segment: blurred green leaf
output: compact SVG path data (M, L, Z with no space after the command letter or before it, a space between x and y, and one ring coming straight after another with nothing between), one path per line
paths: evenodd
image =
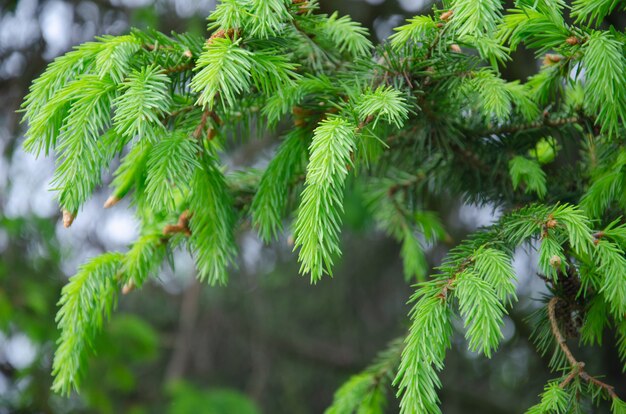
M251 400L243 394L237 391L228 389L222 389L202 390L184 381L181 381L170 384L168 392L171 397L171 402L168 410L168 414L194 414L198 413L211 414L260 414L260 412Z

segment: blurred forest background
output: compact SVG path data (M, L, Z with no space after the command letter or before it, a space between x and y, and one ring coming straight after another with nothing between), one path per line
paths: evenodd
M205 34L205 18L215 5L215 0L0 0L0 414L11 413L252 413L322 413L332 400L333 393L349 376L364 368L381 348L407 330L407 300L413 289L403 278L398 245L376 228L361 207L358 189L348 195L344 256L334 275L311 287L308 277L299 277L287 234L276 245L264 246L250 230L239 233L240 262L227 287L208 287L195 282L192 261L184 251L177 255L175 269L164 267L158 279L120 299L119 308L96 345L99 353L89 364L89 374L81 394L65 399L50 393L50 364L57 333L54 318L61 287L86 258L108 250L124 250L137 234L131 208L125 203L104 211L101 206L108 195L106 187L91 201L70 229L62 229L56 204L48 189L54 160L33 158L20 149L24 129L17 111L30 83L54 57L99 34L121 34L134 27ZM502 350L489 361L467 352L461 335L457 335L443 374L443 412L499 414L523 412L536 398L550 374L528 339L530 328L524 319L538 307L544 283L535 275L532 251L519 251L515 258L521 302L506 321ZM369 28L375 41L383 41L405 18L429 11L432 4L426 0L320 0L323 11L349 14ZM445 221L450 238L445 244L428 247L430 265L436 265L449 248L478 226L489 224L499 213L490 206L469 206L458 200L433 200L431 208ZM277 136L232 145L229 161L233 167L257 162L276 148ZM616 353L609 346L593 359L603 366L590 368L595 372L606 372L622 394L626 388ZM511 79L524 79L537 68L533 55L520 51L521 64L510 65L505 72Z

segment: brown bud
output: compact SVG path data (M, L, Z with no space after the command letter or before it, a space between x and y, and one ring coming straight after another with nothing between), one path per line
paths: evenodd
M600 231L593 234L594 242L593 240L594 245L598 245L601 239L602 238L606 235L605 234L603 231Z
M164 225L163 232L162 230L163 235L170 235L182 232L183 230L179 225L175 225L169 224L165 226Z
M135 286L133 282L131 281L123 285L122 290L122 294L125 295L126 295L135 289Z
M553 219L546 221L546 227L551 229L556 227L558 224L559 223L555 220Z
M103 206L103 208L107 209L117 204L121 199L118 197L114 195L111 195L106 201Z
M211 35L209 39L207 40L207 44L209 44L210 45L213 41L214 39L219 38L224 38L226 34L225 30L221 29L219 29Z
M192 214L188 211L190 210L184 210L179 217L178 221L178 225L180 226L187 227L189 223L189 221L192 216Z
M451 44L449 48L451 49L449 50L455 53L461 53L462 51L459 45L457 44Z
M558 224L558 222L554 219L552 215L551 214L548 216L548 220L546 222L546 227L550 229L551 229L555 228Z
M566 43L572 46L576 45L580 43L580 41L577 37L573 36L571 36L566 39Z
M63 215L63 225L65 228L69 228L72 224L76 216L76 215L67 210L64 209L62 213Z
M543 62L546 65L550 65L555 64L559 62L563 59L563 56L562 55L554 54L546 54Z
M308 10L308 0L292 0L292 3L295 5L299 5L299 7L297 13L299 15L306 13Z
M290 234L287 239L287 244L289 247L293 247L295 243L294 235L292 234Z
M448 10L440 15L440 19L444 21L448 21L452 16L454 12L452 11L454 10Z
M561 258L557 255L553 255L550 259L549 262L551 267L552 266L553 268L557 268L561 266L562 262Z
M229 28L231 29L223 30L225 29L220 29L213 33L207 41L208 46L209 45L217 38L227 38L227 37L231 39L234 37L235 33L235 29Z
M186 50L183 54L184 56L188 58L192 58L193 56L192 52L190 50Z
M444 26L444 24L440 22L438 23L436 23L436 27L439 28L445 27Z
M216 129L210 128L207 133L207 140L210 141L214 139L217 135Z
M300 116L302 116L306 114L306 112L303 108L298 106L294 106L292 109L292 113L295 115Z

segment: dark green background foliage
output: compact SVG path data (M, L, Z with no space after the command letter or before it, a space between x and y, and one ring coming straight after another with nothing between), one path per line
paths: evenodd
M0 115L4 168L0 168L0 257L0 412L322 413L626 413L624 369L626 361L626 192L624 135L626 68L623 3L603 0L520 0L512 4L495 0L326 2L275 0L224 0L219 3L160 0L142 7L122 2L61 2L29 0L0 5L0 93L9 105Z

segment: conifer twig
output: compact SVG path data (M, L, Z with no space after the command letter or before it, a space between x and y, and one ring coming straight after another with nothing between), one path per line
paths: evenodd
M388 194L390 196L392 196L400 190L411 186L427 178L426 173L421 170L411 177L401 182L399 182L389 187Z
M579 363L575 365L569 375L559 384L559 388L563 389L575 378L579 375L581 370L583 369L585 365L583 362L579 362Z
M195 66L195 62L190 62L182 64L181 64L170 67L164 68L164 73L167 74L182 72L193 69Z
M196 140L200 140L201 136L207 125L207 123L209 116L213 120L215 124L220 125L222 122L218 115L213 111L209 110L205 110L202 115L201 121L194 131L192 135ZM211 140L218 134L213 127L209 127L207 133L207 140Z
M192 215L186 209L179 217L177 224L170 224L165 226L163 230L163 235L167 236L172 235L178 233L182 233L187 236L191 236L191 231L189 227L189 221Z
M572 368L571 372L560 385L562 389L577 376L589 383L591 383L605 390L611 398L616 399L618 397L614 390L614 387L589 375L584 369L585 364L577 360L567 345L565 339L558 326L555 310L559 298L555 296L548 302L548 315L550 322L552 332L559 346L565 355Z
M193 136L196 140L200 139L202 133L206 126L210 110L205 110L202 115L200 123L198 125L194 131Z
M491 135L510 134L528 130L537 129L544 127L559 127L571 124L583 123L584 119L578 116L572 116L568 117L551 119L546 117L539 121L523 124L515 124L507 125L491 130L485 131L483 135Z
M555 311L556 304L558 303L559 298L555 296L550 301L548 304L548 314L551 326L552 332L559 346L565 355L567 359L572 367L576 366L580 363L576 359L567 345L565 338L560 331L557 321Z
M458 276L466 270L473 260L473 257L469 256L464 259L458 266L450 278L448 278L442 289L441 293L439 295L443 300L447 300L448 291L452 289L455 281L456 281Z

